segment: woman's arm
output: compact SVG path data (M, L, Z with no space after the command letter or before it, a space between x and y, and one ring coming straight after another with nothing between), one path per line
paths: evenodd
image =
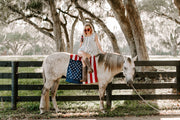
M80 47L81 47L84 40L83 35L81 37L80 43Z
M80 42L80 47L81 47L83 42Z
M95 38L95 40L98 47L102 54L103 53L104 54L105 53L102 49L100 44L98 40L98 35L96 33Z

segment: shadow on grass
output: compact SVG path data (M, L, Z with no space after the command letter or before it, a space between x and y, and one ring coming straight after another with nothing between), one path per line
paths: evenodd
M140 101L126 101L121 105L117 106L113 109L107 111L106 114L104 114L100 113L99 116L102 117L107 117L122 116L138 116L153 115L158 115L159 113L147 105L143 103ZM157 106L153 104L152 105L157 108Z
M71 103L69 103L69 106L67 109L64 105L65 108L64 109L62 104L61 102L60 109L60 113L53 113L56 112L52 109L44 114L40 115L39 112L39 104L38 102L20 103L18 105L18 109L16 110L11 110L10 108L2 109L0 111L0 119L42 119L61 118L68 118L87 117L109 117L128 116L137 116L154 115L158 115L159 113L140 101L125 101L121 104L117 105L110 110L107 110L105 114L99 111L99 108L97 104L96 107L90 108L89 109L87 105L81 105L86 103L78 104L80 105L76 106L72 107L72 103ZM75 101L73 104L77 104ZM158 106L154 105L152 106L156 107ZM68 103L65 103L67 107L67 105Z

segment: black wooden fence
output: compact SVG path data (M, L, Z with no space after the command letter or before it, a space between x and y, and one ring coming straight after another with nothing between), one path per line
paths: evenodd
M12 84L10 85L0 85L0 91L12 91L12 95L10 96L0 96L0 100L2 101L11 102L12 104L12 109L16 109L16 106L17 102L28 101L40 101L40 96L19 96L18 94L18 90L40 90L42 89L42 85L18 85L18 79L25 79L42 78L42 74L40 73L18 73L18 68L21 67L41 67L42 63L41 61L0 61L0 67L11 67L12 71L11 73L1 73L1 70L0 73L0 79L12 79ZM170 88L177 89L177 94L157 94L159 95L154 94L142 95L143 98L147 100L164 99L180 99L180 94L179 96L180 88L180 61L139 61L135 62L136 67L137 66L175 66L177 71L173 72L136 72L136 76L145 77L156 77L160 75L160 74L163 76L167 76L176 77L176 82L174 83L160 83L152 84L142 83L134 84L135 88L138 89L163 89ZM129 87L125 84L111 84L113 83L109 84L106 91L106 95L105 97L107 104L108 107L111 107L111 101L114 100L140 100L140 98L136 95L112 95L112 90L131 89L130 87ZM57 96L57 101L97 101L99 100L99 96L91 95L85 96ZM96 85L60 85L58 89L61 90L98 90L98 86ZM122 77L122 73L121 73L114 77Z

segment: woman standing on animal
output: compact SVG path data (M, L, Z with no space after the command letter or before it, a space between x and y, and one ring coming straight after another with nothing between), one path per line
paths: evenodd
M82 56L83 71L82 78L81 82L86 82L87 80L87 70L88 72L89 73L93 72L93 69L91 67L88 59L92 56L96 55L101 52L102 53L104 54L104 51L102 49L100 44L98 40L98 36L97 33L95 33L93 25L89 22L85 24L84 27L83 31L83 35L81 36L80 47L78 51L78 54L81 58Z

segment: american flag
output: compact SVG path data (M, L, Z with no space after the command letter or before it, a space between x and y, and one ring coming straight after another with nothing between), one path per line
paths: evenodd
M82 78L82 69L81 57L79 57L79 56L75 54L71 54L70 57L70 62L68 67L68 71L67 73L66 80L67 82L71 82L73 80L71 79L75 79L76 82L72 82L75 83L80 83L79 82ZM92 73L88 73L87 76L87 82L83 82L83 84L89 84L96 83L98 82L97 73L96 63L95 56L91 57L90 58L90 64L94 72ZM79 81L77 82L77 80L78 78ZM67 80L70 78L71 80ZM79 65L80 63L81 65Z

